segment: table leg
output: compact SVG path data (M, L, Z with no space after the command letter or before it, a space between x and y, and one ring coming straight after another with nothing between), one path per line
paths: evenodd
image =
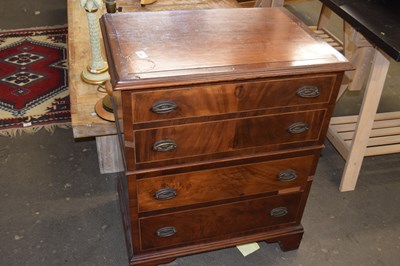
M390 62L378 49L375 49L371 70L365 92L353 139L348 156L347 157L346 163L340 186L340 191L351 191L355 189L356 184L359 174L367 146L377 109L384 85Z
M329 21L332 15L332 11L327 7L324 5L322 5L318 21L317 25L317 29L327 29Z
M124 171L123 162L121 155L120 147L117 135L110 135L104 136L96 137L96 143L99 163L100 173L102 174L119 172Z

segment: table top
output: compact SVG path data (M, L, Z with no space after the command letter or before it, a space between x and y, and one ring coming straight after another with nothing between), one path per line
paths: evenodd
M353 27L371 42L395 60L400 62L400 1L396 0L319 0Z
M68 0L68 37L69 71L69 82L71 105L72 126L74 137L79 138L103 136L116 134L116 128L114 123L100 119L95 113L94 107L97 101L105 95L97 91L97 85L92 85L84 83L81 79L81 72L90 63L90 48L89 37L86 13L79 5L80 0ZM153 4L143 7L140 6L139 1L129 0L117 0L117 5L123 8L123 12L138 11L180 10L191 9L224 8L229 8L240 7L235 0L160 0ZM99 11L99 16L105 12L105 7Z
M344 56L322 41L292 14L284 8L242 8L240 9L219 9L154 12L146 13L141 12L131 13L105 14L100 21L106 45L107 57L110 64L111 81L115 90L172 86L247 79L341 71L348 70L350 66Z

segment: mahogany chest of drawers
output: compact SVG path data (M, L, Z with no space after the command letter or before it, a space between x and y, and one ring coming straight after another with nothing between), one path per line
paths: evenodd
M299 21L283 8L243 9L233 9L106 14L101 20L113 90L114 109L126 167L126 177L120 182L120 199L123 212L131 265L155 265L173 260L177 257L256 241L279 242L284 251L298 248L304 231L300 222L343 74L350 67L346 59L327 44L317 38Z

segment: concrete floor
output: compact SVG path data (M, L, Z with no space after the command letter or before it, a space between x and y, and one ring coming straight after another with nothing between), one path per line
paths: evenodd
M120 217L116 198L115 181L117 174L99 175L95 141L74 141L71 130L59 129L52 135L44 131L31 135L24 135L13 138L0 137L0 265L97 265L128 265ZM400 154L372 157L365 159L355 192L341 193L337 190L345 163L328 141L320 161L302 222L306 232L299 250L283 253L276 244L260 243L261 249L244 258L236 248L232 248L180 258L168 265L187 266L207 266L316 265L400 265ZM66 24L65 0L18 1L3 0L0 16L0 29ZM399 94L396 90L399 82L397 65L391 68L380 110L390 110L399 106ZM302 3L287 7L311 24L317 15L318 2L314 1L304 5ZM356 112L361 93L345 95L334 111L338 114ZM15 21L10 19L17 16L21 19ZM41 11L36 16L34 11Z

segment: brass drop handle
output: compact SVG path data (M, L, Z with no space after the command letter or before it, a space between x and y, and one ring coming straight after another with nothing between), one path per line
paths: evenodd
M296 179L297 178L297 174L295 170L290 169L280 172L277 176L278 180L284 182L288 182Z
M154 198L157 200L169 200L175 198L177 196L177 192L176 189L172 188L161 188L155 193Z
M152 111L153 112L157 114L165 114L169 113L173 111L177 108L177 104L170 100L163 100L165 101L161 101L154 104L153 105L151 109Z
M175 227L171 226L166 226L168 227L163 227L158 229L156 232L157 236L163 238L169 237L175 235L177 233L177 229Z
M153 145L153 150L156 151L161 152L165 152L173 150L177 148L177 145L175 141L173 140L162 140L155 142Z
M295 123L294 123L288 127L288 132L292 134L299 134L305 132L309 129L309 125L307 123L303 122L297 122Z
M277 207L273 209L270 212L270 216L273 217L282 217L288 214L288 211L286 207Z
M299 88L298 89L296 93L299 97L304 98L315 98L319 96L320 94L319 88L317 86L313 86L307 85Z

